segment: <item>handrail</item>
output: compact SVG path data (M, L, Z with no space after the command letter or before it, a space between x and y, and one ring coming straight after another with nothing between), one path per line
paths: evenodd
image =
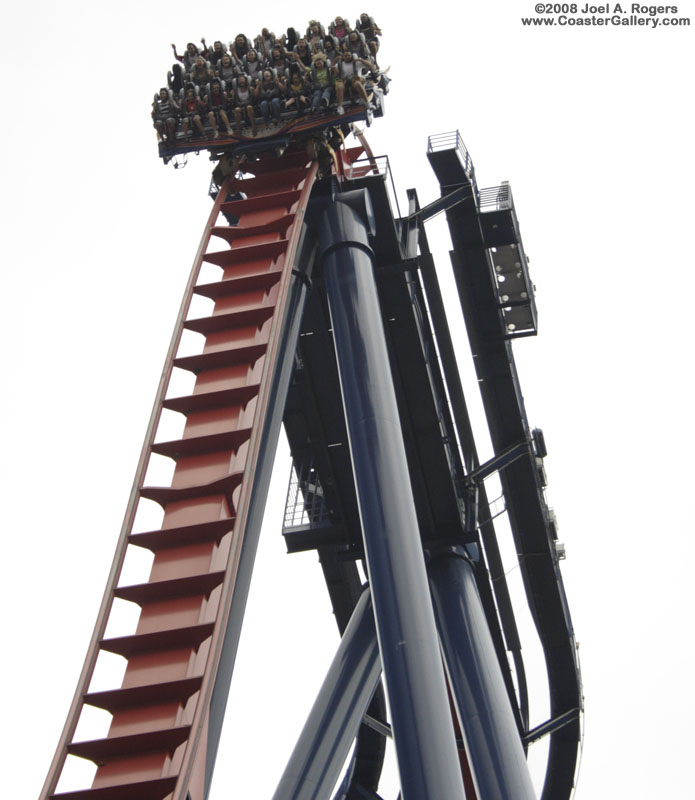
M512 210L514 207L510 183L504 182L498 186L481 189L479 191L479 211L483 213L500 210Z
M428 138L427 152L431 153L447 150L456 150L460 158L466 173L472 176L474 173L474 167L472 159L468 151L458 130L455 131L431 135Z
M390 202L395 209L395 214L396 218L401 218L400 210L397 198L395 186L388 156L382 155L380 156L370 156L357 159L351 163L346 173L347 180L352 180L370 175L378 175L384 178Z

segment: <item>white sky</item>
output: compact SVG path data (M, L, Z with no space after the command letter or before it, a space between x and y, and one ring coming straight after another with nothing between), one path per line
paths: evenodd
M476 165L480 187L510 180L537 294L541 335L515 346L530 422L546 432L550 503L557 512L568 556L562 567L581 654L586 702L586 739L577 799L687 797L693 744L690 652L684 624L692 603L693 527L690 514L692 429L689 331L693 197L692 114L693 28L523 28L519 17L533 15L533 0L450 5L438 0L422 5L420 13L380 0L365 7L384 30L381 62L394 78L385 116L367 134L376 154L389 154L400 199L415 185L424 204L439 194L425 155L427 134L459 129ZM6 386L0 396L2 460L4 687L4 796L31 798L40 791L70 703L98 608L179 301L208 211L208 161L201 155L179 173L159 162L149 116L151 99L171 62L170 42L231 37L343 14L352 20L364 9L266 1L262 14L251 4L165 2L104 4L40 1L3 12L7 84L0 131L5 158L1 212L4 296L0 344ZM284 500L285 466L259 554L259 578L252 591L248 643L243 645L211 800L270 797L317 685L335 649L337 634L315 555L284 557L277 512ZM438 263L448 271L447 241L430 233L439 243ZM543 698L532 697L534 723L544 720ZM695 18L695 3L678 5L678 16ZM291 587L267 597L282 577Z

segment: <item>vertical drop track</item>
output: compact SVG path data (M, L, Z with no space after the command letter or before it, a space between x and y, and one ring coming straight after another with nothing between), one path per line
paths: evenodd
M210 724L211 704L219 702L216 684L244 540L269 405L274 401L272 388L304 214L318 168L300 153L249 165L253 178L227 180L219 193L201 241L164 370L107 587L85 663L58 748L41 795L41 800L186 800L189 791L196 800L206 795L219 731ZM89 687L100 652L118 653L127 663L121 687L92 693ZM76 791L56 791L68 754L91 759L98 767L91 787ZM139 604L141 612L134 634L105 639L106 627L115 598ZM107 710L113 717L106 737L90 741L74 741L75 731L84 705ZM138 585L119 585L126 552L132 547L148 548L154 557L148 582ZM171 458L176 463L170 487L143 485L151 452ZM133 533L133 522L140 498L154 501L164 508L160 529ZM163 408L185 415L183 436L176 441L154 442ZM171 398L165 396L174 367L195 373L195 386L190 396ZM206 338L199 355L176 357L183 330L197 331ZM210 317L188 319L192 294L208 297L215 303ZM199 278L203 261L221 268L219 281L201 284ZM222 250L209 249L211 240L228 245ZM228 219L237 224L217 224Z

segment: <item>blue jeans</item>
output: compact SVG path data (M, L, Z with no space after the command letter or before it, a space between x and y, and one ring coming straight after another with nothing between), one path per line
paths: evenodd
M321 102L325 100L325 104L327 107L330 103L332 89L330 86L323 89L319 88L315 90L312 100L312 111L316 111L319 109Z
M259 106L262 115L267 126L269 123L271 114L276 121L279 121L281 113L281 102L279 98L273 98L270 100L261 100Z

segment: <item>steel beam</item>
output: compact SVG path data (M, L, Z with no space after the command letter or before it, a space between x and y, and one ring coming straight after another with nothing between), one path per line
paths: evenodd
M325 800L333 790L378 683L381 672L381 665L369 590L366 588L357 604L323 684L272 800Z
M428 567L436 617L452 690L476 787L478 800L536 800L519 733L476 585L473 567L461 548L451 547L437 553L431 560Z
M326 209L320 221L320 247L360 513L378 637L391 715L403 800L454 800L465 797L418 526L373 270L369 233L374 233L372 206L365 190L341 194Z
M558 717L552 719L545 722L529 731L523 738L526 744L532 743L545 736L559 730L574 721L579 717L581 711L578 707L568 711Z

